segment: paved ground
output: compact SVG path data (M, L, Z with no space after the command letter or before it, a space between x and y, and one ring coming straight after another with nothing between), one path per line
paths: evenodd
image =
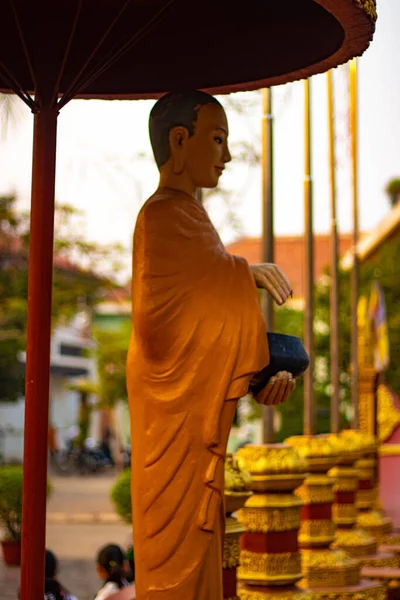
M69 477L51 477L53 492L47 506L47 518L49 523L77 522L81 523L100 522L115 523L119 520L115 513L110 497L110 491L117 475L113 473L89 477L85 476Z
M95 569L95 558L99 548L108 543L117 543L125 547L131 538L131 528L116 518L109 497L109 491L115 479L113 475L79 478L52 478L54 488L53 495L48 504L47 547L54 551L59 560L60 565L59 580L75 594L79 600L92 600L100 585ZM0 600L16 600L19 583L19 568L6 567L0 557Z

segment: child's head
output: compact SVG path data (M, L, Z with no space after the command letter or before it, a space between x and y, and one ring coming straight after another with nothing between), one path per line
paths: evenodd
M57 572L57 566L58 568L57 560L55 556L51 551L46 549L45 556L45 578L48 579L54 578Z
M111 544L102 548L99 552L97 558L97 571L100 578L106 581L120 584L126 576L127 564L123 551L118 545Z
M45 583L44 588L45 594L44 596L45 600L64 600L66 591L63 587L55 578L57 573L58 568L58 564L57 560L55 556L50 550L46 550L45 555Z

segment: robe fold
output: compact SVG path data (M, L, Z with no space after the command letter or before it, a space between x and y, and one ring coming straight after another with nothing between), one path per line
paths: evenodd
M131 419L132 467L132 499L137 599L142 600L222 600L222 547L224 531L224 513L223 498L225 449L238 398L246 394L251 376L269 363L269 357L265 325L261 312L254 279L248 264L243 258L231 256L225 249L202 204L183 192L160 188L142 207L137 220L134 236L132 294L132 333L127 362L127 382Z

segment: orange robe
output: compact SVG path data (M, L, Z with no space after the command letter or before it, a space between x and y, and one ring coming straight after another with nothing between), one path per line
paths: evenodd
M132 333L127 362L127 381L131 418L132 468L132 499L137 599L142 600L222 600L222 549L224 530L223 490L224 486L224 460L227 441L238 399L247 393L251 375L268 364L269 358L265 325L260 309L255 282L248 264L243 258L231 256L225 249L202 204L184 193L162 187L145 203L138 216L134 237L132 299Z

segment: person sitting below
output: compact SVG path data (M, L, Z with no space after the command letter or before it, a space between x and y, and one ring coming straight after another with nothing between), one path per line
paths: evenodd
M77 598L70 593L60 584L56 578L58 567L58 562L54 554L50 550L46 550L45 559L45 587L44 600L77 600Z
M134 544L130 543L126 551L126 558L128 562L129 568L127 575L127 581L131 584L135 582L135 574L134 553L133 545Z
M97 572L99 576L104 582L104 584L97 594L94 600L103 600L112 596L122 589L129 586L127 579L127 574L129 570L128 562L122 550L118 545L111 544L102 548L99 552L97 558Z

